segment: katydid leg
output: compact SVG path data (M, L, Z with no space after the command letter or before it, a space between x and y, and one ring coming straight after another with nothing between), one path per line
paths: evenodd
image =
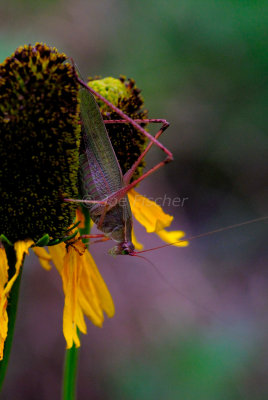
M136 186L136 185L149 176L157 170L166 164L166 160L164 160L156 165L146 172L141 176L139 178L123 187L106 198L107 202L101 217L103 223L104 218L106 214L109 209L117 204L127 193L129 191ZM83 200L84 204L91 201ZM105 203L103 201L99 201L99 203L101 204ZM101 225L99 220L98 227L102 226ZM69 201L73 201L70 198ZM98 201L95 201L96 204ZM108 208L107 206L108 203Z
M153 144L152 140L142 153L129 170L125 173L124 178L124 182L126 185L130 183L130 181L136 170L136 169L140 163L146 155L151 148ZM169 127L169 122L165 121L162 126L160 130L156 133L155 138L158 139L163 132ZM148 176L166 163L166 161L158 163L153 169L152 169L147 172L152 171L146 176ZM160 164L159 168L157 166ZM157 121L160 122L161 120Z
M132 166L125 174L124 177L124 183L127 185L130 181L136 170L136 169L145 156L148 152L154 143L151 141L146 148ZM153 138L158 139L163 132L168 128L170 124L164 119L134 119L133 121L137 122L138 123L162 123L162 127L161 128L156 134ZM126 120L104 120L103 122L106 124L128 123L128 121ZM162 167L162 162L161 165Z
M112 202L115 204L115 199L117 202L121 199L126 195L128 191L129 191L133 188L139 183L146 178L156 171L167 163L167 161L165 160L156 165L146 172L144 174L134 181L128 184L121 189L118 190L118 191L107 197L107 201Z
M136 169L142 160L155 142L151 141L150 142L142 153L136 161L123 177L125 185L123 188L112 194L106 198L106 201L77 200L75 200L76 202L89 203L103 204L104 208L100 219L98 224L98 228L101 227L106 214L110 207L110 203L115 203L114 204L124 197L127 193L130 190L143 180L159 169L171 160L166 159L160 162L146 172L141 176L131 183L129 183ZM161 123L163 124L160 130L156 134L154 138L156 139L169 127L169 123L165 120L161 119L148 119L146 120L138 120L139 122L143 122L147 123L151 122L156 123ZM107 123L129 123L125 120L108 120L109 122ZM72 201L72 199L66 199L66 201ZM108 121L103 121L106 123Z
M96 240L90 243L90 245L96 244L99 243L103 243L107 241L112 240L108 237L105 237L99 240Z
M83 238L84 239L88 239L101 238L105 238L107 237L103 234L84 234L80 236L79 239Z
M105 200L90 200L78 199L64 198L63 200L66 202L73 202L89 204L101 204L105 206L107 205L107 201Z
M83 234L77 239L99 239L90 243L92 246L92 244L105 242L110 240L111 239L103 234Z
M107 203L104 207L101 214L100 218L98 222L97 227L99 229L101 228L106 215L109 209L109 204Z
M141 123L146 123L144 124L151 123L160 123L169 125L169 123L167 120L163 119L133 119L134 122ZM116 123L120 124L124 123L125 124L130 122L124 119L113 120L109 119L111 120L104 120L102 121L106 124L112 124Z
M77 78L77 79L81 86L82 86L90 92L95 96L101 100L125 120L141 132L145 136L162 150L167 156L165 160L163 165L173 160L173 156L171 152L153 136L149 133L142 127L136 122L117 107L115 106L111 103L104 97L90 87L83 81L78 77Z

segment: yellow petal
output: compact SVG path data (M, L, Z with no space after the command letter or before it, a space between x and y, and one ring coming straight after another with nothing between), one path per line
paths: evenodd
M62 279L64 282L63 286L65 289L65 297L63 313L63 332L67 345L68 349L72 347L73 343L75 343L76 347L80 346L80 342L77 333L77 321L76 317L77 309L77 287L78 275L77 260L74 248L70 248L70 250L65 254L63 264L62 275Z
M128 196L130 203L133 215L137 219L139 223L145 227L148 233L157 232L167 227L172 223L173 217L165 213L159 205L136 192L133 188L128 192Z
M132 229L132 242L135 247L136 250L143 250L144 247L143 244L139 243L137 240L136 236L134 232L134 229Z
M92 282L97 294L99 300L100 308L106 313L109 318L113 317L115 312L114 304L112 298L104 281L101 276L95 263L91 255L87 249L86 251L83 260L84 265L83 272L87 271L90 275ZM82 279L82 274L81 277Z
M167 243L172 244L175 246L179 247L183 247L188 246L189 242L187 241L182 241L181 238L186 235L185 234L183 231L172 231L160 230L162 231L158 231L157 234L161 239Z
M85 228L85 217L80 207L78 207L76 211L76 220L77 222L80 221L79 228Z
M0 248L0 360L4 359L3 358L3 356L4 344L7 336L8 326L8 317L6 309L7 307L7 296L4 292L4 287L8 279L8 266L6 254L4 249Z
M6 253L4 249L2 248L0 248L0 289L2 286L3 288L6 283L8 279L8 265Z
M11 279L8 282L8 264L6 254L4 249L0 249L0 361L3 357L4 344L7 336L8 328L8 317L6 309L8 304L7 299L9 293L13 285L19 274L24 258L25 254L29 254L29 248L35 243L31 240L27 240L23 241L19 241L15 243L14 248L16 253L16 257L15 272Z
M97 292L94 284L93 284L90 272L87 267L85 269L85 265L83 262L79 287L79 293L78 297L79 305L86 316L91 320L94 325L101 327L103 323L104 319L103 312Z
M48 248L53 261L56 265L57 269L60 274L62 279L65 298L63 316L63 332L69 349L74 343L76 347L80 346L80 341L77 332L77 327L83 333L87 332L84 316L85 315L96 325L101 327L104 319L103 312L105 311L110 318L114 313L114 307L112 299L108 290L98 271L93 259L84 245L80 240L73 243L66 247L63 243Z
M52 258L46 250L42 247L33 247L33 250L36 255L39 259L41 266L46 270L50 270L51 268L51 266L49 262L53 259Z
M59 273L60 274L61 274L63 267L63 263L64 257L66 253L66 246L64 243L60 243L60 244L48 247L48 250L54 264Z
M77 268L79 268L79 274L77 277L77 308L81 308L84 314L96 325L101 327L104 319L102 310L95 286L93 284L91 276L90 271L91 266L86 262L86 258L85 253L87 251L84 244L82 242L78 241L71 247L69 251L74 252L75 256L76 256Z
M28 240L21 241L17 241L14 245L14 249L16 253L15 273L11 279L8 282L4 290L4 291L7 295L10 291L14 283L18 276L20 271L20 266L21 268L24 258L25 254L29 254L29 248L35 243L30 239L26 239Z
M79 228L83 229L84 227L85 229L85 216L82 210L80 209L82 208L78 208L76 211L76 218L75 222L76 222L80 221ZM94 225L94 223L91 218L90 221L90 230Z
M87 332L87 329L85 321L83 312L81 308L81 307L77 309L77 325L79 329L79 331L83 333L84 334L88 333Z
M8 317L6 309L7 307L7 297L8 296L4 295L3 290L0 290L0 362L3 358L4 344L7 336L8 328Z

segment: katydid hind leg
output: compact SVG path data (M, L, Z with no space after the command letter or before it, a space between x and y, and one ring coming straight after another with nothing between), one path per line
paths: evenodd
M78 238L87 239L103 238L106 238L105 234L84 234L82 235Z
M125 174L124 177L124 181L125 185L129 184L130 181L136 170L138 166L152 147L154 143L151 141L150 142L138 158L131 167ZM164 131L168 128L170 124L164 119L134 119L133 121L137 122L138 123L159 123L163 124L159 131L155 134L154 139L158 139ZM123 124L128 124L130 123L126 120L104 120L103 122L106 124L120 124L125 123ZM161 166L163 166L162 162L161 164L160 162ZM154 172L155 170L151 171Z
M138 166L144 158L149 151L153 145L153 142L151 141L144 150L139 157L134 163L130 169L125 173L124 178L124 182L127 186L128 185ZM156 133L155 138L158 139L165 130L169 127L169 122L165 121L159 131ZM146 177L150 175L150 174L154 172L161 167L167 163L164 161L159 162L161 163L156 164L156 166L150 169L147 173ZM144 176L144 175L145 174L141 175Z
M79 239L98 239L90 243L90 245L97 243L102 243L111 240L111 239L104 234L84 234L80 236Z
M94 200L80 199L64 198L63 200L66 202L74 202L86 204L98 204L106 206L107 205L107 201L105 200Z
M90 245L96 244L99 243L103 243L107 241L112 240L108 237L103 237L102 239L96 240L90 243Z
M109 206L110 205L106 204L103 209L99 220L97 226L97 228L101 230L101 228L103 224L104 220L109 208Z
M128 184L121 189L106 198L109 203L112 202L115 204L121 199L133 188L139 183L146 178L163 166L166 164L165 160L156 165L146 172L144 174L134 181Z
M102 225L104 220L107 213L111 207L111 206L107 200L102 201L100 200L90 200L68 199L64 199L65 202L76 202L84 204L98 204L102 206L103 206L100 214L100 218L97 225L97 228L101 230ZM110 197L114 200L118 200L115 192L115 194ZM122 197L121 195L120 198Z
M81 86L85 88L95 96L99 98L101 100L120 116L124 120L128 123L135 127L138 130L152 142L156 145L166 154L166 158L164 162L164 164L173 160L173 156L171 152L161 143L153 136L149 133L134 120L127 115L121 110L117 107L115 106L104 97L90 87L83 81L78 77L77 78L77 79Z

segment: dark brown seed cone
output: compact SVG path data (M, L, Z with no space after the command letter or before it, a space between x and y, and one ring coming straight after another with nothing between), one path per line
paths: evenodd
M74 218L76 205L62 201L64 197L73 198L77 196L80 134L78 92L79 88L72 66L66 62L67 56L43 44L37 44L18 48L13 55L7 58L0 66L0 194L1 198L0 207L0 233L5 234L12 242L28 238L36 240L48 233L51 237L56 238L63 236Z

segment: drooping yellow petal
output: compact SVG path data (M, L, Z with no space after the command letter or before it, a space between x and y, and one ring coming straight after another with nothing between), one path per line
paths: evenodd
M78 306L77 311L77 325L79 329L79 331L86 335L87 332L87 327L85 321L83 312L80 306L79 308Z
M79 289L79 304L84 314L91 320L94 325L101 327L103 323L104 319L103 312L98 295L96 288L92 280L92 275L90 270L92 266L86 262L85 256L81 259L82 267Z
M143 250L144 246L139 242L138 241L134 232L134 229L132 229L132 242L136 250Z
M60 275L61 275L62 269L63 269L63 265L64 257L66 253L66 246L64 243L60 243L60 244L48 247L48 250L54 264Z
M78 305L77 298L78 273L76 253L74 249L71 246L69 250L65 255L63 265L62 273L63 287L65 287L65 298L63 316L63 333L67 344L67 348L71 348L74 342L76 347L80 346L80 342L79 338L77 334L77 309Z
M75 223L76 222L80 221L79 226L80 230L81 229L85 228L85 216L83 212L79 206L76 211L76 219ZM94 223L92 219L90 219L90 231L91 229L94 225Z
M8 263L5 250L0 247L0 361L3 357L3 353L4 345L7 335L8 329L8 316L6 311L8 302L8 295L13 285L19 274L24 258L25 254L29 254L29 248L35 243L30 239L28 240L15 242L14 249L16 253L16 257L15 272L11 279L8 282Z
M84 316L85 315L96 325L101 327L104 319L103 311L110 317L114 315L114 307L112 299L106 286L100 275L92 257L84 245L80 240L67 245L67 251L64 243L55 246L49 247L49 252L56 267L62 279L65 298L63 316L63 332L69 349L73 344L80 347L80 341L77 332L77 327L83 333L87 332Z
M85 217L80 207L79 206L76 210L76 221L80 221L79 228L85 228Z
M83 261L84 266L83 271L84 272L86 271L90 273L92 283L96 291L99 301L100 307L110 318L114 316L115 310L113 301L109 291L102 277L99 272L97 267L91 255L88 250L86 250ZM82 274L81 277L82 279Z
M33 247L33 250L36 255L39 259L41 266L46 270L50 270L51 268L51 264L49 263L52 259L52 258L46 250L42 247Z
M14 283L18 276L20 271L20 266L21 268L24 258L25 254L29 254L29 248L34 244L33 240L29 239L22 241L17 241L14 245L14 249L16 253L15 273L11 279L8 282L4 290L4 291L7 295L10 291Z
M6 253L4 249L2 248L0 248L0 287L4 287L8 279L8 265Z
M175 246L179 247L183 247L188 246L189 242L187 241L182 241L181 238L186 235L185 234L183 231L173 231L161 230L156 233L161 239L167 243L172 244Z
M128 192L128 196L130 203L132 212L134 216L138 221L142 225L145 227L148 233L157 232L167 227L172 223L173 217L165 213L159 205L136 192L133 188Z
M4 359L3 358L3 356L4 344L7 336L8 326L8 317L6 309L7 307L7 296L4 292L4 287L8 279L8 264L6 254L4 249L0 248L0 360Z

